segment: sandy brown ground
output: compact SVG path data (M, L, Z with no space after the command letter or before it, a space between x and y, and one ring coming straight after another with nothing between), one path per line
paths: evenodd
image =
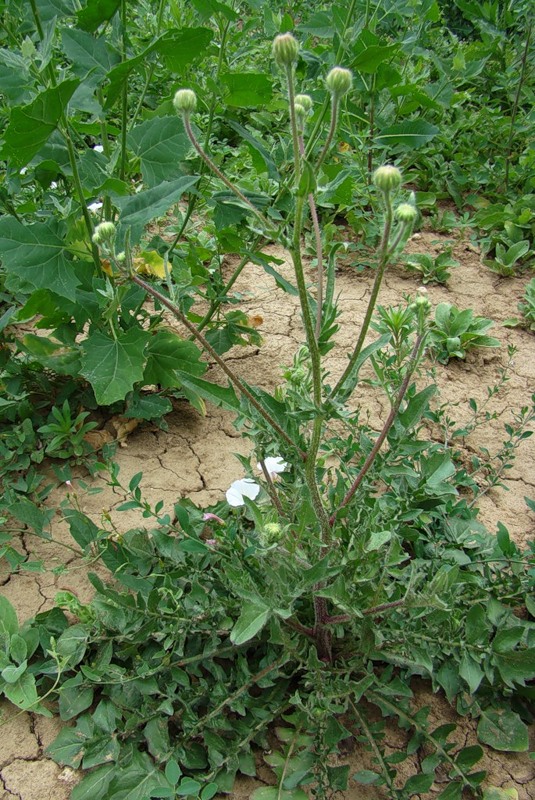
M467 401L472 396L481 404L507 362L507 344L517 347L510 378L499 395L488 408L501 416L467 441L467 454L480 444L497 453L505 436L503 426L513 410L528 404L535 387L535 338L521 329L505 329L499 324L517 313L517 303L523 294L526 278L501 279L482 266L478 252L465 240L426 233L416 235L409 244L410 251L436 252L449 240L455 241L454 256L461 262L446 287L427 287L433 306L444 300L497 321L492 333L502 341L502 349L479 351L463 362L436 366L441 403L449 403L448 413L459 421L469 417ZM162 498L169 507L181 497L189 496L200 506L219 500L232 481L244 473L233 453L247 454L251 446L235 432L230 414L212 407L204 419L186 404L179 404L169 419L168 433L147 426L138 428L116 452L123 485L138 471L144 471L142 486L145 497L151 504ZM0 736L0 800L66 800L77 777L70 769L62 769L44 756L44 750L59 730L59 723L31 713L18 713L9 703L2 703L3 725ZM281 381L281 367L289 363L297 343L301 341L301 325L294 299L277 289L273 280L257 267L248 267L236 288L243 296L243 307L249 314L262 316L262 348L237 348L227 355L236 371L248 381L270 389ZM51 606L57 590L70 589L83 601L91 596L84 562L60 546L23 534L20 543L31 558L44 558L47 572L11 574L0 564L0 582L3 594L15 605L21 621ZM493 489L480 500L481 519L492 532L501 520L518 543L526 544L535 534L535 516L528 510L523 497L535 498L535 439L522 442L514 468L506 474L507 491ZM342 330L329 364L334 377L341 373L366 303L373 276L344 266L339 275ZM517 789L519 800L535 800L534 762L525 754L510 755L488 750L483 768L488 770L487 784ZM397 266L388 273L379 300L384 305L399 303L403 294L414 293L420 280ZM110 513L123 499L100 479L93 481L102 488L101 494L79 494L80 505L98 522L103 511ZM419 703L430 705L437 723L451 720L453 713L441 697L433 695L424 683L415 686ZM232 796L245 799L263 781L269 781L269 771L262 766L258 781L240 780ZM379 791L355 786L345 794L346 800L379 800ZM358 748L350 755L352 772L371 766L368 754ZM456 737L460 744L475 742L474 725L462 720ZM116 524L125 529L136 523L136 511L116 514ZM58 517L51 530L58 542L70 542L68 534ZM381 400L371 402L370 417L374 425L383 416ZM67 489L61 486L52 495L49 502L55 506L66 496ZM393 730L386 742L394 749L400 746L399 734ZM64 563L68 568L59 575L52 570ZM287 264L278 269L290 276Z

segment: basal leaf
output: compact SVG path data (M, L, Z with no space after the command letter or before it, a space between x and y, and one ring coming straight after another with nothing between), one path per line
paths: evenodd
M81 375L87 379L93 388L97 402L101 405L108 405L124 398L133 388L135 383L143 379L145 360L144 350L150 337L149 333L137 328L132 328L116 338L98 330L89 336L82 344Z
M43 223L26 225L11 217L0 218L0 256L6 271L22 278L37 289L49 289L62 297L75 301L76 289L81 284L75 273L72 262L68 259L63 240L50 225Z
M252 639L265 625L271 613L268 606L252 603L243 610L230 633L230 639L235 645L240 645Z
M528 729L517 713L510 711L486 710L481 713L477 731L479 740L497 750L509 752L524 752L528 750L529 744Z
M183 176L184 170L181 163L191 149L191 144L185 132L181 119L177 115L166 117L157 117L145 121L134 127L128 137L129 146L141 158L141 166L144 182L150 187L156 186L164 181L168 182Z
M439 133L439 128L423 120L411 120L396 124L381 131L380 135L376 139L377 144L386 147L391 147L397 145L402 145L410 149L415 149L426 144Z
M66 109L68 103L79 83L79 79L71 79L62 82L55 87L45 90L37 95L33 101L26 106L12 108L10 120L4 135L5 142L2 152L2 157L10 161L16 168L21 168L28 164L53 133Z
M116 203L121 209L117 235L119 242L123 240L126 230L130 229L130 240L132 244L137 244L142 234L144 227L152 220L165 214L168 209L180 199L183 194L197 183L199 176L187 176L171 182L164 182L148 190L126 198L117 198Z

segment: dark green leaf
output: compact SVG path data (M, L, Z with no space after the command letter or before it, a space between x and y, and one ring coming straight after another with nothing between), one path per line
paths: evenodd
M62 43L65 54L73 63L73 70L76 75L83 78L91 71L97 76L102 77L120 61L120 55L114 51L103 37L96 37L91 34L75 28L65 28L62 32Z
M517 713L510 711L487 710L482 711L477 730L479 740L497 750L509 752L526 752L529 747L528 729Z
M80 284L61 238L51 225L40 223L25 225L11 217L4 217L0 222L0 254L6 271L18 276L37 289L49 289L62 297L75 301L76 289Z
M234 645L239 645L245 643L251 639L263 628L270 616L271 612L269 607L255 603L250 603L247 607L243 609L230 634L230 639Z
M139 328L132 328L115 338L100 331L91 334L83 343L83 349L81 373L92 385L97 402L101 405L108 405L124 398L132 390L135 383L142 380L145 363L144 350L150 337L149 333Z
M371 45L360 52L352 62L350 66L353 70L371 74L377 71L380 64L391 59L399 49L399 45Z
M121 0L88 0L86 6L77 13L77 22L79 27L86 31L94 32L101 24L109 20L113 17L119 7Z
M130 244L137 244L145 227L151 220L164 215L171 206L179 201L183 194L194 186L198 180L198 176L187 176L171 182L164 182L155 187L126 198L117 198L116 202L121 210L117 234L119 241L123 240L126 230L130 231Z
M237 411L240 407L240 403L236 395L234 390L231 386L223 387L181 371L177 371L181 384L189 390L199 395L203 398L225 409Z
M6 597L0 594L0 634L6 636L7 639L12 635L16 634L18 630L18 623L17 614L14 608Z
M403 427L407 430L414 426L421 418L427 409L429 404L429 400L433 397L436 392L436 386L428 386L410 399L404 411L400 413L398 417Z
M62 116L65 112L69 101L80 82L76 79L70 79L40 93L30 104L12 109L10 120L4 135L5 142L2 152L2 157L8 160L19 169L27 165L49 138L56 128Z
M273 91L271 78L268 74L250 72L252 73L231 73L221 76L221 83L226 87L227 93L225 97L226 104L230 106L243 107L254 107L264 105L271 99Z
M144 380L146 384L156 384L164 388L180 386L180 380L177 376L177 370L195 376L201 376L206 370L206 365L200 361L202 353L193 342L183 339L171 331L167 330L159 330L150 340L146 350L147 361L144 374Z
M77 716L83 711L90 707L93 701L93 689L89 687L81 687L81 680L73 679L77 682L73 685L66 685L61 687L59 698L59 706L60 716L63 721L67 721Z
M182 162L190 151L192 146L184 130L183 123L176 115L172 117L156 117L141 123L133 128L128 137L129 146L141 158L141 168L144 180L148 187L154 187L165 181L170 182L184 175L184 168Z
M376 139L377 144L386 147L391 147L397 145L402 145L410 149L414 149L425 145L439 133L439 129L435 126L422 120L414 120L396 124L381 131L380 135Z
M71 800L104 800L109 785L116 770L116 764L109 764L100 767L84 777L73 789L70 796Z

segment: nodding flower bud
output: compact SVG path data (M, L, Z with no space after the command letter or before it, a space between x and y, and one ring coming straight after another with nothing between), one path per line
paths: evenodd
M347 93L351 89L353 76L350 70L339 67L334 67L328 74L326 78L326 85L332 95L338 99Z
M181 89L176 92L173 100L173 104L176 111L185 115L188 115L196 110L197 104L197 100L195 92L189 89Z
M401 185L402 177L400 170L392 165L385 165L378 168L373 175L373 181L375 186L383 192L389 192L396 189Z
M105 222L107 221L101 223L95 228L92 240L95 244L99 244L105 242L110 241L114 238L116 231L115 225L111 222Z
M295 104L301 106L307 113L311 111L313 107L313 100L309 95L305 94L299 94L295 96Z
M297 61L299 49L299 44L293 35L289 33L285 33L276 36L273 42L272 49L273 56L277 64L282 67L290 66L293 62Z
M396 208L395 213L395 218L400 222L407 224L412 224L416 220L417 214L417 209L412 205L408 203L402 203Z

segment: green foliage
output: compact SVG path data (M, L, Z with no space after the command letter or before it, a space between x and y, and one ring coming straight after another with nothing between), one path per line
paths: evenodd
M451 275L449 270L459 266L459 262L452 257L452 248L450 247L445 249L435 257L427 254L411 254L405 257L404 262L409 270L419 273L424 284L431 283L446 284Z
M492 320L475 316L471 309L460 310L448 303L441 303L436 307L434 323L431 328L430 338L432 352L440 363L446 363L452 358L464 358L468 350L478 347L499 347L501 342L497 339L486 334L493 324Z
M505 321L504 325L508 327L524 327L531 331L535 331L535 278L532 278L526 286L523 299L518 304L518 310L522 313L522 318L511 318Z
M480 745L456 747L453 724L435 727L413 696L411 678L424 677L477 723L482 744L524 752L535 663L533 588L534 554L514 546L503 524L493 537L477 519L476 499L501 482L535 415L528 405L516 412L499 455L474 456L470 472L445 442L463 437L490 416L476 405L463 428L430 407L437 387L417 382L426 347L443 363L475 347L499 345L487 332L493 322L443 303L429 322L431 304L423 293L396 307L376 306L384 274L410 235L416 199L401 187L401 173L391 163L385 180L370 180L383 159L404 166L427 208L449 195L460 209L477 206L488 255L506 272L531 255L531 202L520 208L509 196L513 188L527 198L534 169L527 138L529 37L521 42L528 9L457 3L455 12L435 3L391 5L387 14L373 4L284 10L253 1L254 15L215 0L128 5L122 0L100 0L74 11L69 4L30 3L21 16L19 4L7 0L5 18L9 48L0 48L6 164L0 195L6 214L0 222L2 371L1 437L10 478L3 511L35 535L50 540L53 510L39 506L47 491L31 467L45 456L83 458L89 411L103 406L145 419L160 418L172 407L167 395L181 392L202 413L205 399L230 410L254 445L262 476L234 482L227 498L206 512L183 500L171 512L144 500L139 472L122 488L116 466L111 468L109 485L125 496L116 513L136 510L147 523L125 530L107 515L97 524L83 512L72 482L62 512L79 554L108 568L110 580L89 572L95 596L86 604L67 591L57 594L55 606L21 627L8 601L0 602L0 690L21 708L47 714L49 701L67 723L47 751L60 764L85 771L72 800L147 800L152 797L210 797L231 792L236 774L256 775L256 750L268 750L271 729L281 744L266 757L277 785L259 788L255 800L319 798L363 784L383 787L396 800L428 792L439 779L448 800L481 791ZM240 309L233 283L251 260L299 300L304 339L274 394L247 384L221 356L235 344L262 343L259 334ZM324 362L339 326L336 289L336 218L343 214L376 273L361 326L336 384ZM380 391L386 411L378 432L366 422L368 408L351 400L358 385ZM369 750L369 765L354 776L342 761L342 742L351 735ZM266 239L289 249L294 275L288 281L261 248ZM446 280L450 258L415 261L426 280ZM270 38L282 31L290 54L279 73L270 62ZM404 747L392 754L385 745L386 725L396 725L407 735ZM309 90L312 108L304 121L284 101ZM335 62L346 65L343 93L322 80ZM304 234L312 245L316 271L314 291L302 255ZM186 83L190 100L176 119L170 97ZM218 365L227 384L212 384L205 376L208 360ZM413 773L402 783L396 764L415 755ZM17 570L23 560L2 538L3 553ZM429 439L424 424L439 420L445 436ZM240 259L230 277L224 269L229 253ZM399 42L399 29L412 25L416 34ZM30 321L36 332L20 336L20 326Z

